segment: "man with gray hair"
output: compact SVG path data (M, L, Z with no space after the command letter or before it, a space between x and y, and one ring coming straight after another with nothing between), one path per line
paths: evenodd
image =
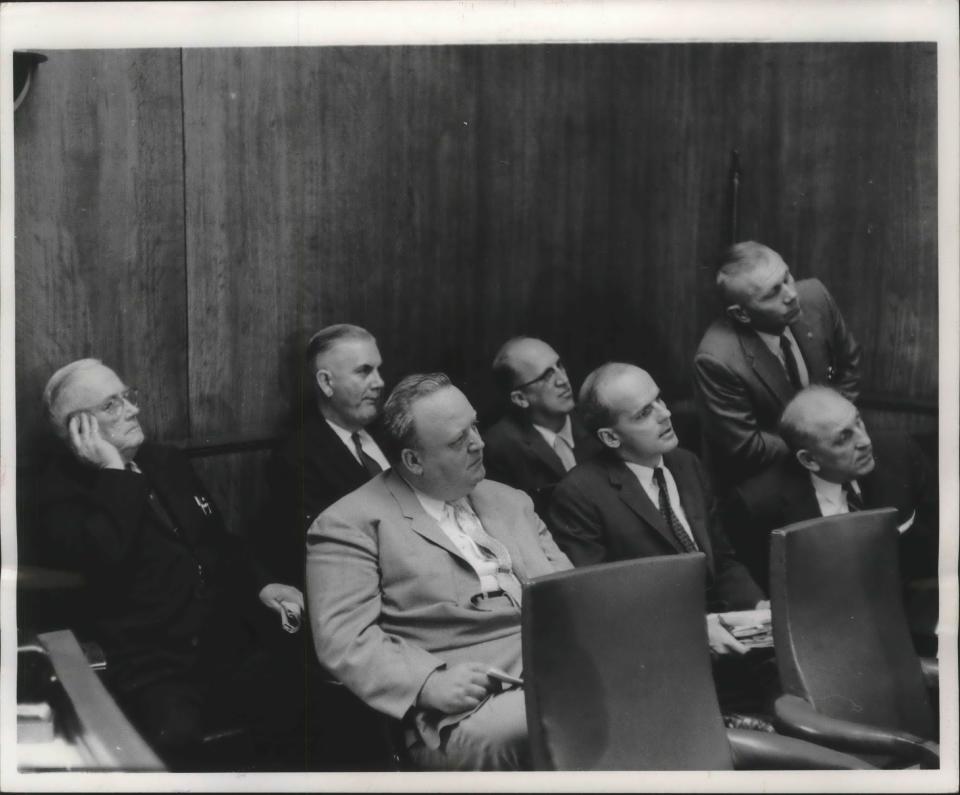
M305 532L319 513L338 499L357 488L389 465L377 440L369 431L379 416L384 382L380 375L381 357L374 336L364 328L350 324L336 324L320 329L308 342L305 353L305 365L312 398L304 407L296 428L277 448L268 469L271 497L257 526L257 545L265 562L279 578L300 584L303 578Z
M934 587L938 558L938 482L917 446L908 436L894 432L868 432L855 405L830 387L812 385L796 394L785 408L779 424L780 433L791 454L758 476L748 479L731 493L727 510L732 539L740 556L762 586L767 587L769 564L769 536L774 529L809 519L867 509L894 507L899 513L901 573L905 583L908 612L924 603L935 607ZM924 581L930 581L926 596L921 592ZM928 609L927 630L933 632ZM912 610L912 617L919 618L918 610Z
M732 486L787 455L787 447L776 431L777 422L784 405L797 391L810 384L831 384L848 399L856 400L859 391L861 351L825 286L818 279L795 281L787 265L777 252L755 241L737 243L723 253L717 275L717 288L725 309L723 316L714 321L703 336L693 362L697 404L705 436L708 462L724 485Z
M304 603L299 589L270 581L245 552L238 536L227 532L213 499L179 450L147 442L139 420L140 395L97 359L80 359L60 369L49 380L42 398L51 427L62 443L43 474L39 529L41 545L49 565L81 572L85 579L84 628L106 651L108 684L129 717L173 769L204 769L202 735L224 721L241 721L258 730L283 724L294 716L295 696L287 693L286 683L296 670L282 671L282 664L263 645L272 633L281 637L280 624L298 618ZM263 605L278 614L274 625Z
M521 672L520 605L523 580L571 567L534 511L531 500L524 493L484 478L483 443L476 426L476 413L465 396L444 374L410 375L399 382L384 405L384 430L391 467L321 513L307 534L307 595L318 660L371 707L403 721L409 753L420 767L440 769L519 769L529 764Z

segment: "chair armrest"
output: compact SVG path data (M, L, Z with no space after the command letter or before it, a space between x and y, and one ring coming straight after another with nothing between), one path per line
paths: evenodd
M875 769L872 765L859 758L801 740L769 733L738 729L727 729L727 735L733 758L734 769L745 770L777 769L782 770L813 769Z
M921 657L920 659L923 676L928 689L935 690L939 688L939 664L937 658L929 658Z
M939 745L909 733L831 717L820 714L809 704L797 696L783 695L774 704L774 723L778 730L786 734L842 751L893 756L910 763L919 762L922 768L938 768L940 763Z

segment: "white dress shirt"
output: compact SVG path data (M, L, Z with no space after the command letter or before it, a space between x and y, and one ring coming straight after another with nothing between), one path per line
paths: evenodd
M681 504L680 496L674 479L669 469L663 466L662 457L658 465L663 469L669 500L673 511L685 531L699 548L686 516ZM625 462L627 467L635 476L655 507L659 510L659 501L660 489L654 478L654 468L631 462Z
M801 382L805 387L809 385L809 372L805 363L803 355L790 328L786 327L783 335L790 341ZM774 355L783 367L785 372L788 372L780 343L780 335L758 331L757 334Z
M846 494L840 484L824 480L810 471L810 478L821 513L824 517L848 513L850 512ZM913 525L915 518L915 510L907 520L898 525L898 532L903 533ZM849 481L853 489L862 497L862 492L856 480Z
M416 489L413 489L418 500L428 515L435 520L446 535L475 571L480 581L480 591L491 592L500 590L496 575L499 561L487 555L469 536L464 533L448 510L445 502L427 495ZM481 524L478 516L477 521Z
M370 434L365 430L359 430L359 435L363 451L379 464L384 471L391 467L385 456ZM346 430L330 420L325 418L326 422L341 440L355 459L362 465L363 463L357 454L351 431Z

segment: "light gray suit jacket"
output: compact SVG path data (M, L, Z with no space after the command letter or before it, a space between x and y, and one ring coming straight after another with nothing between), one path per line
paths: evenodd
M315 520L307 534L306 589L316 649L321 664L373 708L400 719L412 707L427 676L441 665L474 662L489 664L517 676L521 671L520 610L513 606L482 607L471 601L480 591L480 581L473 568L423 508L412 489L390 469L332 505ZM468 497L485 530L508 547L515 575L522 581L572 567L536 514L529 496L495 481L483 480Z

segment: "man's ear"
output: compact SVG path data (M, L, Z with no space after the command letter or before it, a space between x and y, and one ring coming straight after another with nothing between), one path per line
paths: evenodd
M725 311L728 317L737 322L744 325L750 325L751 319L741 305L737 304L732 304L726 307Z
M321 392L327 397L331 397L333 393L332 380L332 375L329 370L323 369L318 369L315 375L316 383Z
M619 438L611 428L601 428L597 430L597 436L606 448L615 449L619 448L621 443Z
M512 390L509 396L510 402L514 405L522 409L526 409L529 405L529 401L522 391L518 390Z
M797 461L805 468L810 471L816 473L821 469L820 464L816 461L808 450L800 449L795 454Z
M410 448L404 448L401 452L400 459L405 468L413 474L420 476L423 472L423 467L417 452Z

